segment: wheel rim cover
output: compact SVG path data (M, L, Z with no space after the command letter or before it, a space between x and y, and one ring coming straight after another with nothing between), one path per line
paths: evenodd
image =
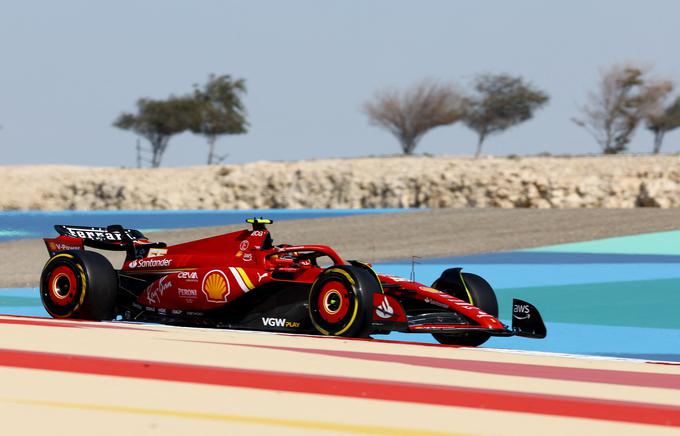
M77 285L76 276L73 270L67 266L57 266L50 274L48 280L48 294L51 301L58 306L65 306L73 302L76 295Z
M332 280L323 284L317 300L317 305L321 318L325 321L332 324L340 322L348 314L350 303L349 296L349 292L344 283L336 280Z

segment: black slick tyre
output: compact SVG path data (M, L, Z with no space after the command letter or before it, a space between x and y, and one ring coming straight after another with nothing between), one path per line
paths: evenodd
M382 292L380 285L372 274L365 269L354 266L343 265L330 267L321 273L311 287L309 297L309 316L314 326L319 333L325 335L352 337L367 337L371 332L371 326L373 306L373 294Z
M488 282L478 275L469 273L462 273L457 267L443 272L441 276L433 283L432 287L474 305L490 315L498 318L498 305L496 296L494 290ZM437 341L443 344L469 346L479 346L486 342L490 337L489 333L477 332L468 333L457 335L435 333L433 336Z
M49 314L55 318L70 318L88 320L111 320L116 317L115 311L118 286L118 280L117 275L110 262L102 255L91 251L76 250L60 252L49 259L43 268L40 283L40 294L43 305Z

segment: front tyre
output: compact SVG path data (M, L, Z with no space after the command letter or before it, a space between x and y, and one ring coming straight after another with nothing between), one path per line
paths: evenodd
M311 287L309 297L309 316L314 326L319 333L326 335L352 337L367 337L371 331L371 327L373 303L373 294L382 292L380 284L372 274L363 268L343 265L330 267L321 273Z
M55 318L71 318L89 320L110 320L114 318L118 285L117 274L108 260L101 254L89 251L75 250L61 252L50 258L43 269L40 282L40 294L43 305L48 313Z
M498 305L496 296L490 284L480 276L469 273L462 273L459 269L455 268L444 271L440 277L433 283L432 287L474 305L490 315L498 318ZM433 336L437 341L443 344L469 346L479 346L486 342L490 337L489 333L479 332L471 332L457 335L434 333Z

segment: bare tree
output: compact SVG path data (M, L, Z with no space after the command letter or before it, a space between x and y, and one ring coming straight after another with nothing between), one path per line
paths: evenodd
M474 82L475 94L467 98L466 111L463 122L478 134L478 141L475 158L481 154L482 144L489 135L500 133L532 118L535 111L545 105L550 97L542 91L535 88L520 77L515 77L505 74L485 74L477 77Z
M652 132L654 136L653 154L657 154L660 152L665 134L679 127L680 127L680 95L669 105L660 104L655 110L650 111L646 118L646 128Z
M581 117L573 119L576 124L586 129L595 139L605 154L617 154L625 151L632 136L640 121L644 119L672 89L672 84L668 81L652 79L648 78L648 69L633 65L615 65L602 73L598 89L588 94L588 101L581 109Z
M464 114L464 98L454 85L428 80L424 80L404 91L392 89L378 91L373 100L364 104L363 111L368 117L370 123L387 130L397 137L401 146L403 153L408 155L412 154L423 135L430 130L436 127L452 124L459 120Z

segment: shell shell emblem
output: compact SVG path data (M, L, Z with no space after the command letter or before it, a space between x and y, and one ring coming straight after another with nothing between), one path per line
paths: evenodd
M204 276L202 284L202 290L205 294L208 301L215 302L225 302L230 292L230 287L226 275L221 270L214 270L209 272Z

